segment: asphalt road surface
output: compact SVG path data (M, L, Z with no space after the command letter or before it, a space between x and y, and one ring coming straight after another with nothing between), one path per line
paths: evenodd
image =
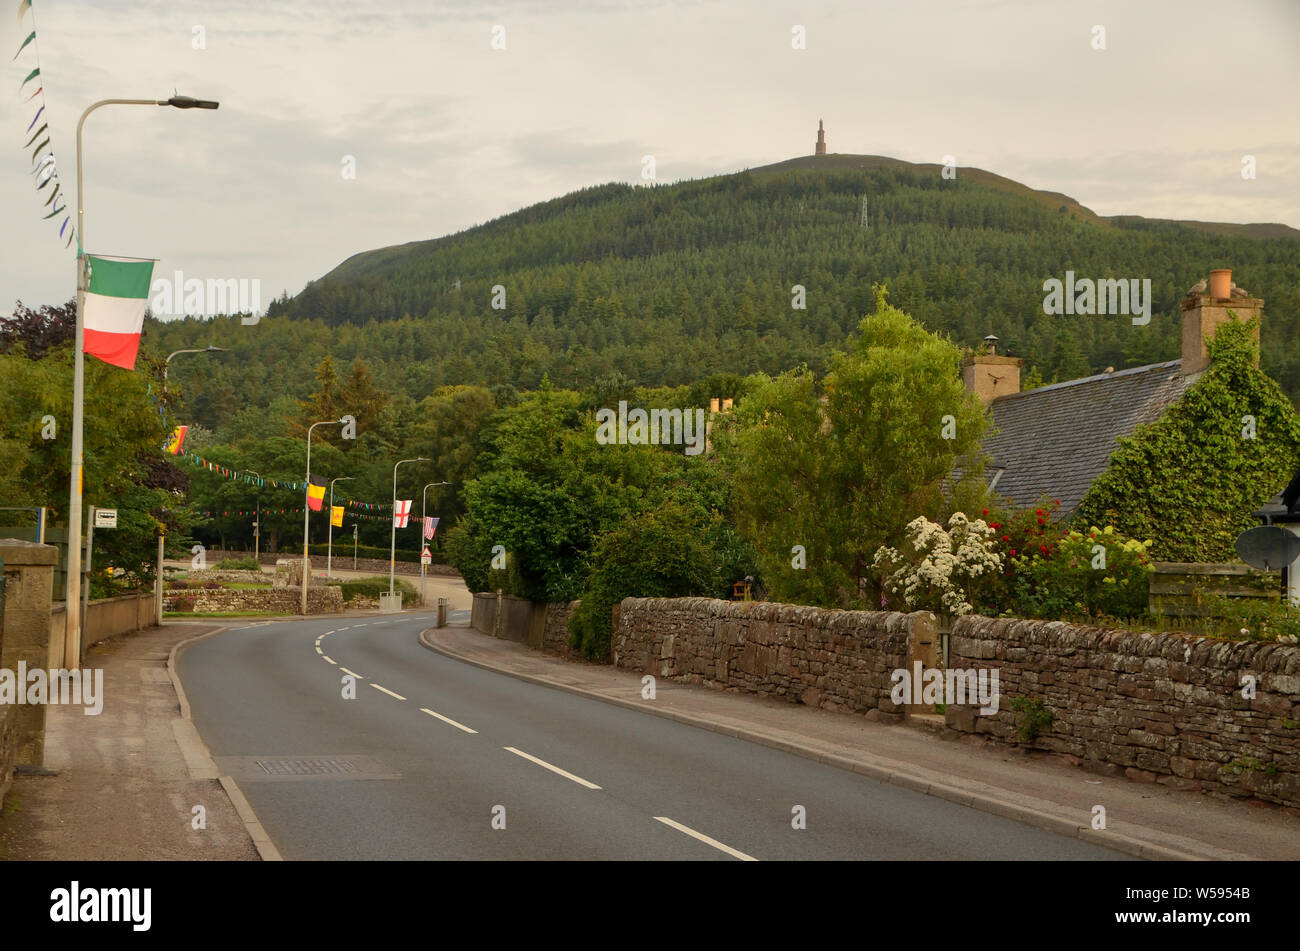
M879 860L1124 859L1128 856L748 742L494 673L431 652L418 644L417 633L434 622L430 613L251 623L193 645L180 656L179 669L197 727L221 770L232 774L285 859L414 859ZM355 676L355 699L344 698L344 677ZM807 828L794 828L800 806Z

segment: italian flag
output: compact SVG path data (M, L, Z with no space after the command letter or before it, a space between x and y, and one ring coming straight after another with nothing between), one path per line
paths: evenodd
M151 281L154 260L88 255L89 283L84 305L84 352L110 364L134 371Z

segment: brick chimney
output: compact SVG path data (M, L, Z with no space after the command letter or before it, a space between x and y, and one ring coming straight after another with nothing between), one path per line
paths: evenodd
M973 353L965 359L962 368L963 382L968 392L974 394L985 407L998 397L1020 392L1020 376L1024 361L1020 358L1001 356L996 353L998 339L991 335L985 338L986 351Z
M1231 269L1217 269L1212 271L1208 291L1204 293L1193 293L1182 301L1182 371L1185 376L1197 375L1204 371L1210 363L1206 342L1213 338L1220 324L1229 322L1229 309L1243 322L1261 314L1264 303L1263 299L1246 296L1232 296L1235 286L1231 283ZM1256 350L1256 363L1258 366L1259 328L1253 334Z

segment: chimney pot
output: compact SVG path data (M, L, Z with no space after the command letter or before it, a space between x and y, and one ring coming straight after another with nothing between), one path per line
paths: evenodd
M1226 299L1230 298L1231 280L1232 271L1229 267L1210 270L1210 296L1213 298Z

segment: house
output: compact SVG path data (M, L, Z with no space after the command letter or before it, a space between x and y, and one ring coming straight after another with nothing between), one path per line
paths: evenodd
M991 411L994 433L983 444L989 456L990 488L1018 506L1028 506L1043 498L1060 500L1059 515L1066 519L1077 509L1098 477L1106 470L1120 438L1131 436L1140 424L1157 421L1205 371L1210 362L1206 346L1220 325L1230 320L1229 309L1242 321L1261 315L1263 299L1247 297L1231 283L1230 269L1212 271L1208 293L1202 281L1182 303L1182 354L1178 360L1106 373L1020 392L1021 359L997 354L995 348L968 357L962 368L964 384ZM1253 337L1258 350L1258 327Z

